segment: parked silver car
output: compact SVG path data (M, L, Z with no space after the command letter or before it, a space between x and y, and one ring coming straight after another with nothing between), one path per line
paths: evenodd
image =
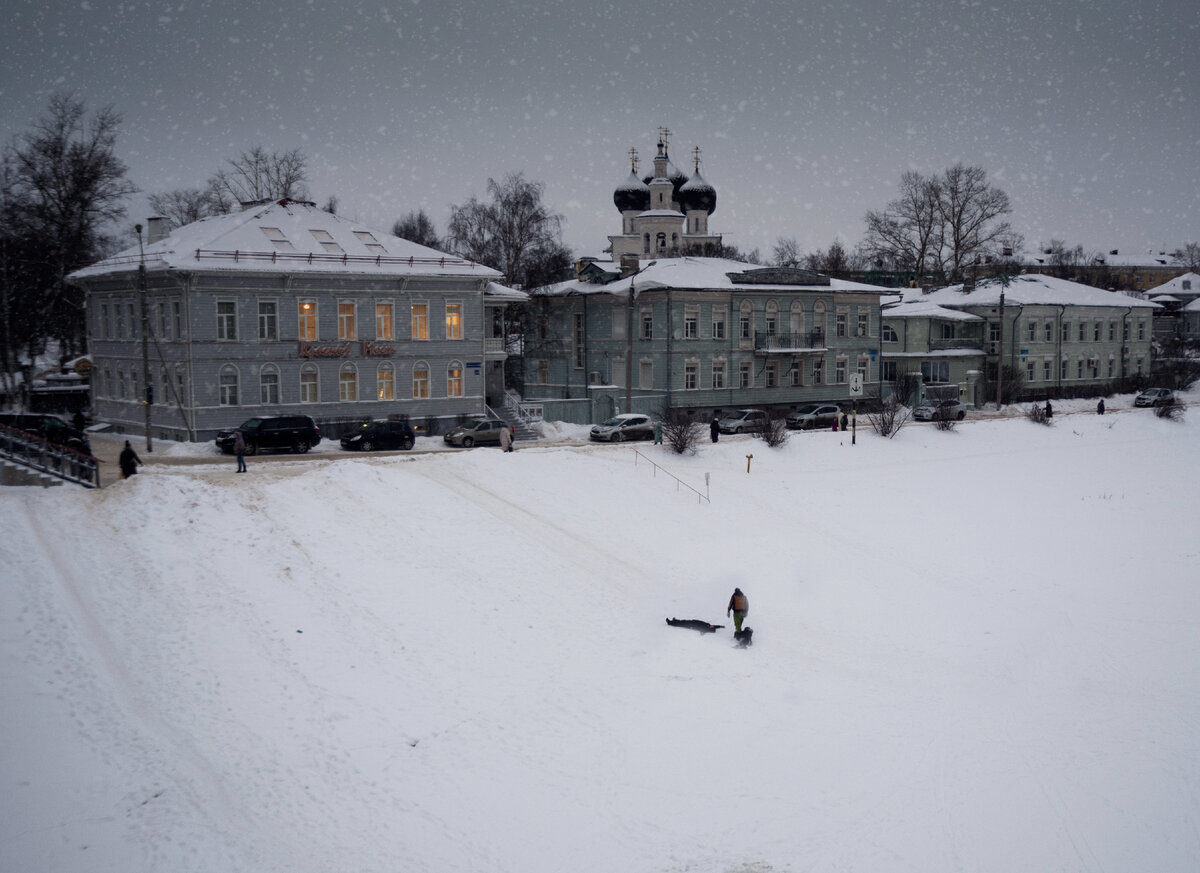
M763 430L768 420L768 415L766 411L759 409L739 409L730 415L719 420L718 425L720 433L733 434L739 434L747 432L758 432Z
M937 401L926 401L915 408L913 414L914 419L922 421L947 420L962 421L965 417L966 408L962 401L948 399Z
M490 444L499 445L501 429L507 426L504 421L496 419L481 419L468 422L455 427L444 435L443 439L446 444L468 448L478 445Z
M830 427L833 421L837 420L841 411L837 404L807 404L786 415L786 426L791 429L803 429L826 428Z
M648 415L632 413L625 413L616 415L601 423L592 427L589 436L592 441L606 441L611 442L644 439L652 439L654 430L654 422Z
M1172 389L1160 388L1150 388L1142 392L1135 398L1134 403L1135 407L1146 407L1169 406L1174 404L1174 395Z

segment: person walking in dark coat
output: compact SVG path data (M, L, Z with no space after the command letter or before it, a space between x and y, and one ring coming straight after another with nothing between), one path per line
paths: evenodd
M235 434L234 446L233 447L237 462L237 468L236 472L240 473L248 471L244 459L246 449L246 443L243 435L241 431L237 431Z
M1047 420L1052 419L1053 411L1051 403L1048 399L1045 404L1045 416Z
M727 617L732 611L736 632L741 632L742 628L742 624L748 612L748 599L741 590L740 588L735 588L727 607Z
M1097 405L1097 415L1104 415L1105 411L1105 406L1104 399L1100 398Z
M137 466L142 465L140 459L131 445L130 441L126 440L125 445L119 456L119 465L123 479L126 479L137 473Z
M719 420L715 414L710 423L710 435L712 443L717 443L719 439Z

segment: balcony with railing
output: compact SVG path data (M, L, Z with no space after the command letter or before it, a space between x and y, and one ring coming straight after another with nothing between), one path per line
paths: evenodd
M755 352L767 354L778 353L783 354L821 350L825 348L826 333L822 330L813 330L808 332L792 333L778 333L756 332L754 346Z

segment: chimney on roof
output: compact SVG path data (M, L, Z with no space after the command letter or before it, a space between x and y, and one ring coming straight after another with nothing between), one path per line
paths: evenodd
M636 273L639 268L639 257L635 254L622 254L620 257L620 276L623 278Z
M1113 255L1114 256L1119 254L1118 249L1114 249L1109 251L1109 255Z
M168 218L161 216L155 216L147 218L147 245L150 245L167 237L170 232L170 223Z

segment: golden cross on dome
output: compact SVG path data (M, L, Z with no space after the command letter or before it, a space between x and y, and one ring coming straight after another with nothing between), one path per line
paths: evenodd
M669 144L670 130L665 127L658 127L660 142L662 146L664 155L669 152Z
M629 151L631 162L631 171L635 174L637 173L638 165L638 155L636 147L632 147Z
M699 172L701 150L699 146L695 146L693 150L694 160L694 166L695 172Z

